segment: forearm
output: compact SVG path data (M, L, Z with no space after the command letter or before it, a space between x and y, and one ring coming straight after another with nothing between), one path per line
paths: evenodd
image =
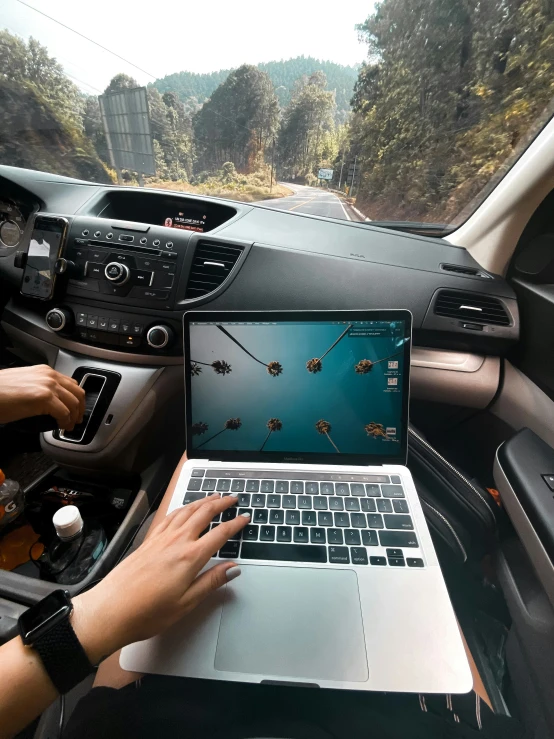
M57 698L58 694L48 675L38 654L34 649L25 647L19 636L0 647L0 674L2 678L2 688L0 692L0 739L14 736L38 716ZM92 665L96 664L121 646L119 639L114 633L107 634L106 622L99 618L98 598L93 603L87 592L73 599L74 611L71 617L71 623Z

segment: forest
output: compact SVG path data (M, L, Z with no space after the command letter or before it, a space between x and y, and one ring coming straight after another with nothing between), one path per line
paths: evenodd
M316 184L319 167L335 169L332 187L346 189L366 215L374 219L449 222L461 219L484 188L492 187L554 111L554 0L382 0L356 29L368 52L360 69L304 57L200 75L184 72L168 75L147 87L157 174L146 184L253 201L287 192L270 184L272 162L279 180ZM113 182L97 97L83 94L44 47L32 39L26 41L0 30L0 162L16 166L29 167L101 182ZM138 86L136 79L117 73L104 92ZM354 193L340 173L346 164L345 174L355 159L359 176ZM135 173L123 172L126 183L137 184Z

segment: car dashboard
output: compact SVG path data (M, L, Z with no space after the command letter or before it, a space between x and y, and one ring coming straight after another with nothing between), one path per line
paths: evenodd
M502 277L484 271L465 250L440 239L402 233L370 225L268 209L263 206L159 190L101 185L19 168L0 167L0 277L3 287L2 327L15 353L29 361L45 361L71 376L83 367L120 376L94 432L75 440L52 431L43 434L42 447L59 462L93 468L99 465L122 463L132 468L139 463L133 454L123 463L121 453L149 429L162 404L182 403L182 313L197 310L299 310L405 308L413 314L412 399L447 403L476 408L486 407L498 389L501 356L519 339L519 318L515 293ZM58 256L55 292L49 301L22 294L26 258L36 218L58 218L68 224ZM173 405L172 428L183 434Z

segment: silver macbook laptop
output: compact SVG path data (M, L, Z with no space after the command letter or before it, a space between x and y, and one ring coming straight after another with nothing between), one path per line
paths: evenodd
M213 679L305 685L360 690L459 693L470 691L473 682L460 634L410 471L406 468L411 328L410 312L391 311L187 313L184 318L186 415L188 461L183 468L168 511L216 491L239 495L238 506L222 514L231 517L246 509L253 516L239 538L228 542L211 562L232 558L241 565L242 573L166 634L123 649L121 667L132 671Z

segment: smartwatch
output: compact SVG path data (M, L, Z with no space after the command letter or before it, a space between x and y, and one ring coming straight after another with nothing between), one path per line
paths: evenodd
M36 650L39 655L49 677L60 694L65 694L92 672L93 668L70 623L70 617L73 607L68 591L60 589L51 593L38 603L32 606L19 617L18 624L20 636L25 646Z

